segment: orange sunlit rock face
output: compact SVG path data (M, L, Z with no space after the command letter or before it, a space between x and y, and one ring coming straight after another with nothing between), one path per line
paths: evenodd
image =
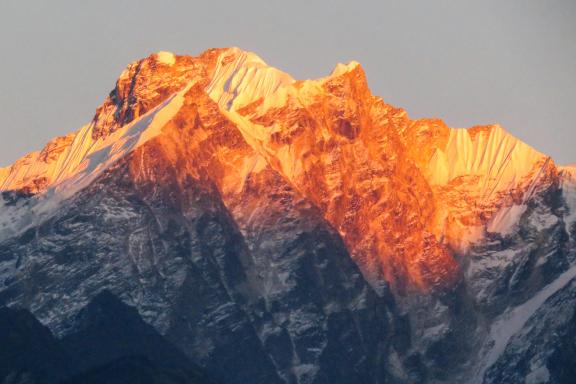
M358 63L339 64L329 76L316 80L296 80L267 64L253 53L232 48L210 50L197 57L177 56L163 51L128 66L121 74L112 93L97 110L92 122L77 132L49 143L43 151L28 155L10 167L0 169L0 187L4 190L26 189L38 195L51 188L70 194L88 183L120 159L129 159L132 179L144 184L174 185L173 199L184 198L189 178L203 182L207 193L218 193L242 232L249 232L273 222L309 217L304 226L313 226L321 220L328 222L341 236L353 258L376 288L386 282L398 293L443 291L457 286L461 273L455 254L464 255L470 245L491 233L504 233L518 221L528 199L561 182L554 162L495 126L453 129L436 119L411 120L403 109L396 108L371 94L364 71Z
M152 109L191 82L206 82L214 68L216 59L222 50L213 49L205 52L198 57L179 56L166 52L158 53L128 65L117 80L115 87L105 101L96 111L93 121L93 129L92 134L94 139L106 136Z
M239 112L252 123L264 128L271 136L262 143L270 164L288 179L320 208L328 221L339 231L367 276L376 281L382 276L400 292L412 289L425 290L450 286L458 279L457 265L448 250L438 242L427 226L435 214L432 192L420 172L406 156L406 150L390 121L395 119L395 110L370 94L362 68L358 65L348 71L316 84L316 89L308 90L309 84L299 86L307 95L288 100L285 106L263 110L249 106Z

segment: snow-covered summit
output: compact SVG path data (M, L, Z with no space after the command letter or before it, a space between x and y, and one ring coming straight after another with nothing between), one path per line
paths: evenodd
M360 65L360 63L354 60L346 64L340 63L337 64L330 75L331 77L340 76L346 73L351 71Z
M295 81L291 76L275 68L269 66L258 56L251 52L246 52L235 47L227 50L218 58L215 70L205 92L225 110L237 110L261 98L265 98L274 94L280 87L291 84Z
M103 105L99 107L93 121L76 132L49 142L43 150L30 153L9 166L0 169L0 190L26 190L33 193L40 192L77 174L83 173L84 163L91 162L91 169L101 169L95 165L94 159L119 159L118 148L124 147L118 143L127 140L126 135L131 136L130 143L143 142L134 138L134 133L142 134L146 130L150 130L143 136L151 138L161 130L147 126L145 116L160 104L162 108L170 104L173 109L174 103L168 102L180 91L197 83L204 83L207 94L225 110L234 111L261 99L266 99L267 104L283 104L287 89L296 82L289 74L270 66L256 54L233 47L225 49L210 50L197 57L177 56L172 52L160 51L127 66L119 77L115 88ZM338 76L356 66L356 61L347 65L339 64L330 76ZM154 63L164 64L164 69L154 68ZM144 122L132 124L133 119L143 118ZM109 147L115 147L110 151L103 151ZM50 157L46 158L46 152L50 152ZM118 134L112 135L118 129Z
M285 175L291 178L298 172L297 160L287 155L292 148L272 148L268 145L283 124L274 124L271 129L248 119L244 109L251 106L254 115L265 116L268 110L280 110L290 104L296 104L305 110L317 105L337 82L345 92L352 92L351 83L366 81L359 63L337 64L329 75L321 79L298 81L285 72L270 66L255 53L233 47L209 50L196 57L179 56L169 52L160 51L127 66L118 79L114 89L98 109L92 122L74 133L49 143L44 150L29 154L8 167L0 169L0 189L5 190L24 190L28 193L40 193L63 183L68 191L76 191L129 152L161 133L163 124L179 110L184 90L199 84L237 126L247 141L259 147L271 161L279 164ZM435 232L439 236L475 239L481 232L478 216L482 216L485 224L492 220L489 229L503 231L502 224L518 221L518 216L502 218L505 212L500 210L523 204L535 188L534 183L545 174L542 170L553 165L549 158L511 135L498 125L465 129L454 129L443 126L436 134L425 123L413 133L399 129L409 150L421 157L415 160L431 187L437 191L438 218ZM389 106L377 107L375 113L362 110L360 106L369 104L363 99L372 97L365 86L346 106L343 114L382 113ZM450 201L451 190L457 199L466 194L467 206ZM343 124L347 136L355 129ZM312 140L325 140L326 133L322 134Z

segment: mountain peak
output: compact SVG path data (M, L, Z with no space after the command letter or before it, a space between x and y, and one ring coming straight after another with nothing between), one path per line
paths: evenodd
M222 53L220 54L224 57L224 61L231 61L238 58L242 57L246 58L247 63L248 62L254 63L258 63L266 67L270 66L259 56L255 53L251 51L244 50L236 46L226 48L222 48Z
M238 48L234 47L228 49L218 58L214 72L206 90L210 97L226 110L237 110L261 98L267 97L275 93L280 87L291 84L295 81L290 75L275 68L269 66L257 55L251 52L243 51Z
M353 70L357 67L360 66L360 63L356 61L350 61L348 64L338 63L335 67L331 73L330 77L337 76L339 76L345 73L349 72Z

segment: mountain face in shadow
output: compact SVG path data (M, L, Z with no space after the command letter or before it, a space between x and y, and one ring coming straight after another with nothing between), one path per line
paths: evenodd
M58 379L62 373L68 372L70 367L66 352L59 341L55 339L49 329L41 324L29 311L22 309L0 308L0 383L51 383Z
M203 370L193 363L181 352L142 320L135 309L125 304L109 292L105 291L96 296L79 314L74 323L74 331L62 339L58 339L30 313L26 310L6 308L0 308L0 340L2 347L0 353L0 383L14 383L94 383L213 384Z

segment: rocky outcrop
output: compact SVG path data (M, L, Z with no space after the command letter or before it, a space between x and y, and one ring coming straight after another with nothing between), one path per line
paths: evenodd
M206 82L214 70L216 60L223 50L214 49L205 52L198 57L179 56L169 52L160 52L128 65L117 80L116 85L102 105L97 108L96 113L92 121L92 138L96 140L107 136L121 127L131 122L152 109L191 82Z

